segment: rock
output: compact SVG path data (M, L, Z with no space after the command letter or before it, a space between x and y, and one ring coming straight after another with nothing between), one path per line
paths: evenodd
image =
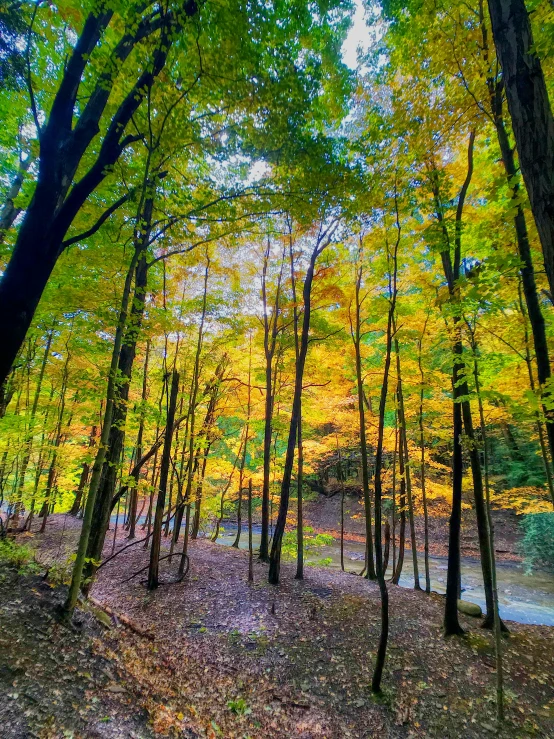
M474 617L482 617L482 610L480 606L471 602L459 599L458 598L457 605L458 611L466 615Z

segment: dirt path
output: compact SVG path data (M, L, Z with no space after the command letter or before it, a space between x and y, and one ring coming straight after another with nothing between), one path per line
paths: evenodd
M156 733L173 731L176 736L224 737L229 739L386 737L485 737L494 735L494 661L491 635L479 629L479 621L462 621L471 632L465 639L442 639L442 598L391 587L391 636L384 677L385 695L378 703L369 690L379 624L379 598L376 586L358 577L326 569L308 568L305 582L293 580L294 568L284 564L281 586L268 586L265 566L256 562L254 585L247 584L247 553L203 541L191 543L191 572L186 582L165 585L150 594L137 579L123 582L148 560L142 544L129 550L102 569L92 595L153 638L146 638L123 628L108 631L99 642L99 652L118 664L137 707L147 710ZM506 737L554 737L554 631L546 627L510 624L512 635L505 643L507 714ZM61 517L54 518L42 543L42 557L62 550L77 533L73 519L60 545ZM178 564L161 563L163 577L172 581Z

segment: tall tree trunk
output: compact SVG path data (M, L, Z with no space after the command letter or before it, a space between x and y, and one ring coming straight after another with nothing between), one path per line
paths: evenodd
M250 333L249 348L248 383L247 398L247 419L245 435L245 440L239 478L239 489L237 515L237 532L235 540L232 546L239 549L239 546L241 533L242 511L243 478L246 459L249 434L251 411L251 382L252 360L252 336Z
M421 335L418 341L418 363L420 374L420 398L418 420L420 435L420 449L421 453L420 466L420 477L422 496L422 502L424 514L424 551L425 573L425 592L430 593L431 588L430 579L429 556L429 539L428 510L426 490L425 449L425 440L423 416L423 410L425 383L425 379L422 362L422 354L423 340L425 336L429 314L428 312Z
M400 485L399 498L399 512L400 516L399 537L398 549L396 567L393 572L392 583L397 585L400 579L403 567L405 551L406 510L407 509L406 488L405 454L404 431L400 424L399 431L398 453Z
M106 396L106 402L98 450L93 467L77 552L68 594L62 610L66 618L71 618L77 601L87 552L92 524L94 508L99 487L112 423L114 406L116 401L116 392L118 361L121 349L127 318L133 269L136 265L137 253L134 253L131 263L131 267L128 271L123 291L123 296L115 334L111 363L108 378L108 388Z
M488 0L493 36L499 61L502 68L505 91L519 156L520 166L543 250L544 262L551 293L554 293L554 122L541 62L535 49L529 15L524 0Z
M252 480L250 477L248 488L248 536L249 558L249 564L248 581L252 583L254 579L253 572L253 557L252 534Z
M183 499L180 503L184 503L187 507L184 543L179 568L179 575L183 576L187 555L187 550L189 533L190 509L194 471L194 465L196 438L195 433L196 410L200 373L200 365L204 336L204 328L207 306L207 296L208 282L211 262L208 252L206 252L206 264L204 276L202 310L199 328L194 367L192 375L191 388L189 402L189 444L187 466L186 470L187 474L186 487ZM176 512L173 542L176 543L178 539L183 509L181 504Z
M356 270L355 295L355 311L354 322L350 319L351 336L354 344L358 401L359 426L362 482L365 516L366 552L367 563L365 567L366 577L371 580L376 578L373 553L371 500L369 486L369 470L367 446L362 367L361 356L361 318L360 314L361 306L360 293L363 275L362 250L361 245L358 256L359 261Z
M480 385L480 381L478 357L478 348L474 331L468 321L473 359L473 369L476 393L478 401L480 424L480 430L483 447L486 501L485 499L487 523L490 542L490 564L492 576L493 605L494 613L493 625L495 644L496 674L496 697L497 719L499 724L503 721L504 713L502 646L501 634L503 626L499 613L497 578L494 543L494 529L491 512L490 497L487 435L485 418Z
M460 271L462 222L464 204L473 174L473 156L475 133L473 130L469 136L467 173L458 197L455 221L454 254L452 260L450 237L444 218L436 169L430 172L430 178L435 204L437 221L442 232L443 246L441 257L451 305L453 313L452 345L453 425L453 443L452 482L453 488L452 509L450 519L447 582L444 621L445 636L464 634L463 630L459 623L457 607L461 575L460 554L460 537L463 469L462 446L462 401L463 395L461 384L465 379L461 330L461 317L458 281Z
M52 499L57 470L57 464L58 452L62 439L62 431L63 419L65 410L66 394L68 379L68 372L70 357L69 351L66 347L66 359L64 365L62 377L62 384L60 392L60 404L58 418L54 436L52 457L50 465L44 502L44 513L40 530L42 534L45 530L46 524Z
M149 244L153 209L153 197L147 197L137 212L137 223L134 242L134 254L129 269L127 293L122 296L122 304L129 301L130 288L132 277L135 282L134 293L124 337L118 356L118 369L115 390L115 399L112 416L108 444L106 449L99 490L95 498L95 506L92 525L86 557L91 561L100 561L111 511L115 502L114 497L120 463L122 457L129 392L133 366L136 354L137 341L139 337L145 305L147 284L147 269L146 252ZM86 569L87 578L91 578L94 573L94 565L88 565ZM147 179L145 175L144 189L147 185Z
M396 357L397 379L398 413L399 421L402 432L401 436L404 446L404 461L408 510L414 579L414 589L421 590L419 579L419 572L417 554L417 544L415 531L414 510L412 494L410 464L407 437L407 425L405 415L402 380L399 344L396 334L396 326L393 322L395 333L394 344Z
M490 107L490 116L495 128L508 187L512 196L512 206L515 211L514 222L518 251L522 264L520 271L524 294L533 337L535 352L535 358L550 451L550 456L554 460L554 414L549 380L551 376L551 370L545 324L537 289L526 220L521 200L519 174L516 164L513 147L511 146L503 115L504 79L497 80L492 74L487 79ZM480 19L484 59L489 62L489 48L488 33L482 5L484 0L480 0ZM543 165L535 162L533 166L536 174L539 169L542 178L544 174ZM492 0L490 4L500 5L507 0ZM554 172L551 168L549 176L554 187ZM552 217L554 214L554 202L550 202ZM512 6L512 12L520 13ZM519 151L519 142L516 134L516 141ZM538 61L533 52L534 61ZM526 132L525 139L530 134ZM554 164L554 151L552 160Z
M385 576L382 545L382 486L383 444L385 417L392 349L394 319L397 291L397 256L401 233L398 209L398 201L395 189L395 199L397 236L392 257L392 274L389 263L389 307L387 325L385 363L380 398L378 420L378 434L375 458L374 487L375 521L375 547L376 569L381 601L381 626L379 642L372 680L372 692L377 694L381 692L381 681L386 655L388 640L389 624L388 591ZM391 258L387 247L387 261Z
M279 325L280 309L281 285L284 263L284 257L281 261L281 267L277 283L274 302L271 311L269 307L267 289L267 274L269 263L271 244L269 238L264 256L262 275L262 290L265 369L265 406L264 429L263 458L263 475L260 546L259 553L260 560L265 562L269 561L270 515L270 488L272 425L274 404L273 381L273 361L278 337L280 329Z
M331 226L321 232L317 239L316 244L312 252L303 287L303 318L298 362L296 363L293 402L281 488L281 494L278 514L274 532L270 557L269 580L270 584L279 584L282 541L286 525L290 494L290 488L294 458L298 437L298 427L300 416L304 368L308 347L311 312L311 291L314 275L315 264L318 257L329 243L336 227L336 221Z
M84 491L88 480L90 469L90 465L89 461L84 461L77 490L75 495L75 499L70 510L70 515L77 516L80 510ZM97 433L97 426L93 424L90 434L88 444L89 453L94 446Z
M171 452L173 439L173 431L179 386L179 373L173 369L166 422L166 426L160 470L160 476L152 536L147 586L150 591L159 586L159 564L161 544L163 516L165 505L165 500L169 473Z
M148 339L146 345L143 375L140 418L137 436L135 458L137 462L141 460L145 418L145 406L147 398L147 385L148 369L150 349L150 339ZM136 532L138 496L138 480L140 472L137 470L135 477L134 484L131 490L131 497L129 509L129 530L128 539L135 539Z
M302 426L302 404L300 399L300 405L298 419L297 442L298 459L297 468L297 566L295 579L303 580L304 574L304 545L303 504L303 449ZM293 305L293 322L295 346L295 362L298 364L300 353L299 318L299 313L297 301L296 278L295 266L293 249L292 222L289 222L289 256L291 280L291 285Z
M538 409L536 410L536 427L537 429L547 484L551 500L554 507L554 483L551 464L546 445L542 421ZM519 305L523 320L524 338L524 344L525 352L523 356L528 371L529 383L532 392L535 393L535 382L532 365L527 318L521 295L521 283L519 289Z

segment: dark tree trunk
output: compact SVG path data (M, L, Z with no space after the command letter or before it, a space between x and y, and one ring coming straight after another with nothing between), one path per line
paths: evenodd
M520 165L543 250L544 262L551 293L554 293L554 122L544 76L539 58L534 47L530 18L524 0L488 0L494 40L503 75L504 85L518 152Z
M269 313L267 290L267 273L269 262L271 244L268 238L267 246L264 256L262 275L262 292L264 336L265 371L265 409L263 455L263 475L260 546L259 553L260 561L269 562L270 503L270 481L271 459L272 425L274 401L273 384L273 362L279 331L280 303L280 295L284 258L281 263L281 269L277 283L273 310Z
M363 273L363 268L361 263L362 251L360 246L359 258L360 262L356 270L355 299L355 313L354 322L351 321L351 334L355 350L356 376L357 383L358 403L362 485L363 489L365 517L366 551L365 571L367 579L375 579L376 575L373 556L371 500L369 486L369 467L367 447L363 381L361 358L361 341L360 292Z
M161 544L163 516L165 505L166 492L170 466L170 460L173 437L173 431L179 384L179 375L178 371L173 371L166 424L166 428L160 470L160 480L155 511L147 586L150 591L159 586L159 564Z
M135 286L128 324L119 356L115 401L109 438L102 474L100 487L96 496L92 525L86 557L96 561L100 561L113 503L120 462L124 446L125 425L130 385L137 344L143 317L146 296L147 280L147 269L146 252L149 240L153 208L153 198L149 197L138 211L137 220L138 225L135 241L135 267L131 266L134 272ZM87 565L87 576L93 575L93 567Z
M397 256L401 233L398 210L398 201L395 192L396 220L398 234L392 257L393 268L392 273L389 264L389 307L387 325L385 363L380 397L378 419L378 434L375 458L374 487L375 521L375 548L376 570L380 593L381 605L381 627L376 659L372 680L372 693L381 693L381 681L387 650L389 626L388 592L385 576L382 543L382 489L383 443L386 407L392 348L394 319L397 291ZM387 260L391 258L387 247ZM400 375L397 380L400 384Z
M394 341L396 357L397 376L398 416L401 429L401 436L404 446L404 463L406 482L406 487L412 556L414 579L414 589L421 590L419 579L419 574L417 554L417 544L415 531L414 512L411 483L410 463L407 440L407 426L405 414L399 345L396 335Z
M452 509L450 519L447 583L444 622L445 635L464 634L463 630L459 623L457 607L461 576L460 555L460 538L463 466L462 449L462 407L461 400L463 396L460 385L465 379L461 330L461 319L457 281L459 277L461 257L462 216L466 197L473 174L473 155L475 134L472 130L469 139L467 173L458 197L455 221L454 251L452 260L450 236L445 223L438 179L435 169L430 173L431 185L435 202L437 220L442 233L443 245L441 256L445 277L447 283L453 316L452 354L453 414L453 447L452 478L453 490Z
M392 579L392 584L398 584L402 573L405 551L406 510L407 506L406 493L405 456L405 447L403 439L403 430L400 425L399 432L398 454L399 468L400 485L399 498L399 512L400 516L399 537L397 560Z
M281 494L278 514L274 532L270 558L269 583L275 585L279 583L282 541L286 525L290 494L290 489L294 456L298 438L298 428L300 416L304 368L308 348L311 311L311 291L316 260L326 246L330 243L330 239L336 225L327 230L322 241L319 237L311 256L304 282L303 291L303 315L299 354L296 364L293 402L281 489Z

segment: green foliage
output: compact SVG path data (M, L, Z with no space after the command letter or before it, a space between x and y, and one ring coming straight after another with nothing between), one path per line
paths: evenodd
M36 574L42 571L43 567L35 560L35 552L30 546L20 544L9 538L4 538L0 540L0 564L7 566L16 568L19 574L25 575L30 574Z
M253 711L248 705L245 700L245 699L239 696L238 698L229 700L227 703L227 706L231 712L238 716L244 716L249 714Z
M554 571L554 512L542 513L528 514L523 517L522 525L524 532L524 536L522 542L522 548L525 559L525 564L528 571L530 571L537 566L546 568Z
M304 530L303 544L304 554L310 557L311 561L309 564L315 564L323 566L330 564L331 558L320 558L314 561L314 557L320 548L334 544L334 539L331 535L318 533L314 533L313 527L305 527ZM284 533L282 545L282 552L283 558L291 561L296 558L297 544L297 529Z

